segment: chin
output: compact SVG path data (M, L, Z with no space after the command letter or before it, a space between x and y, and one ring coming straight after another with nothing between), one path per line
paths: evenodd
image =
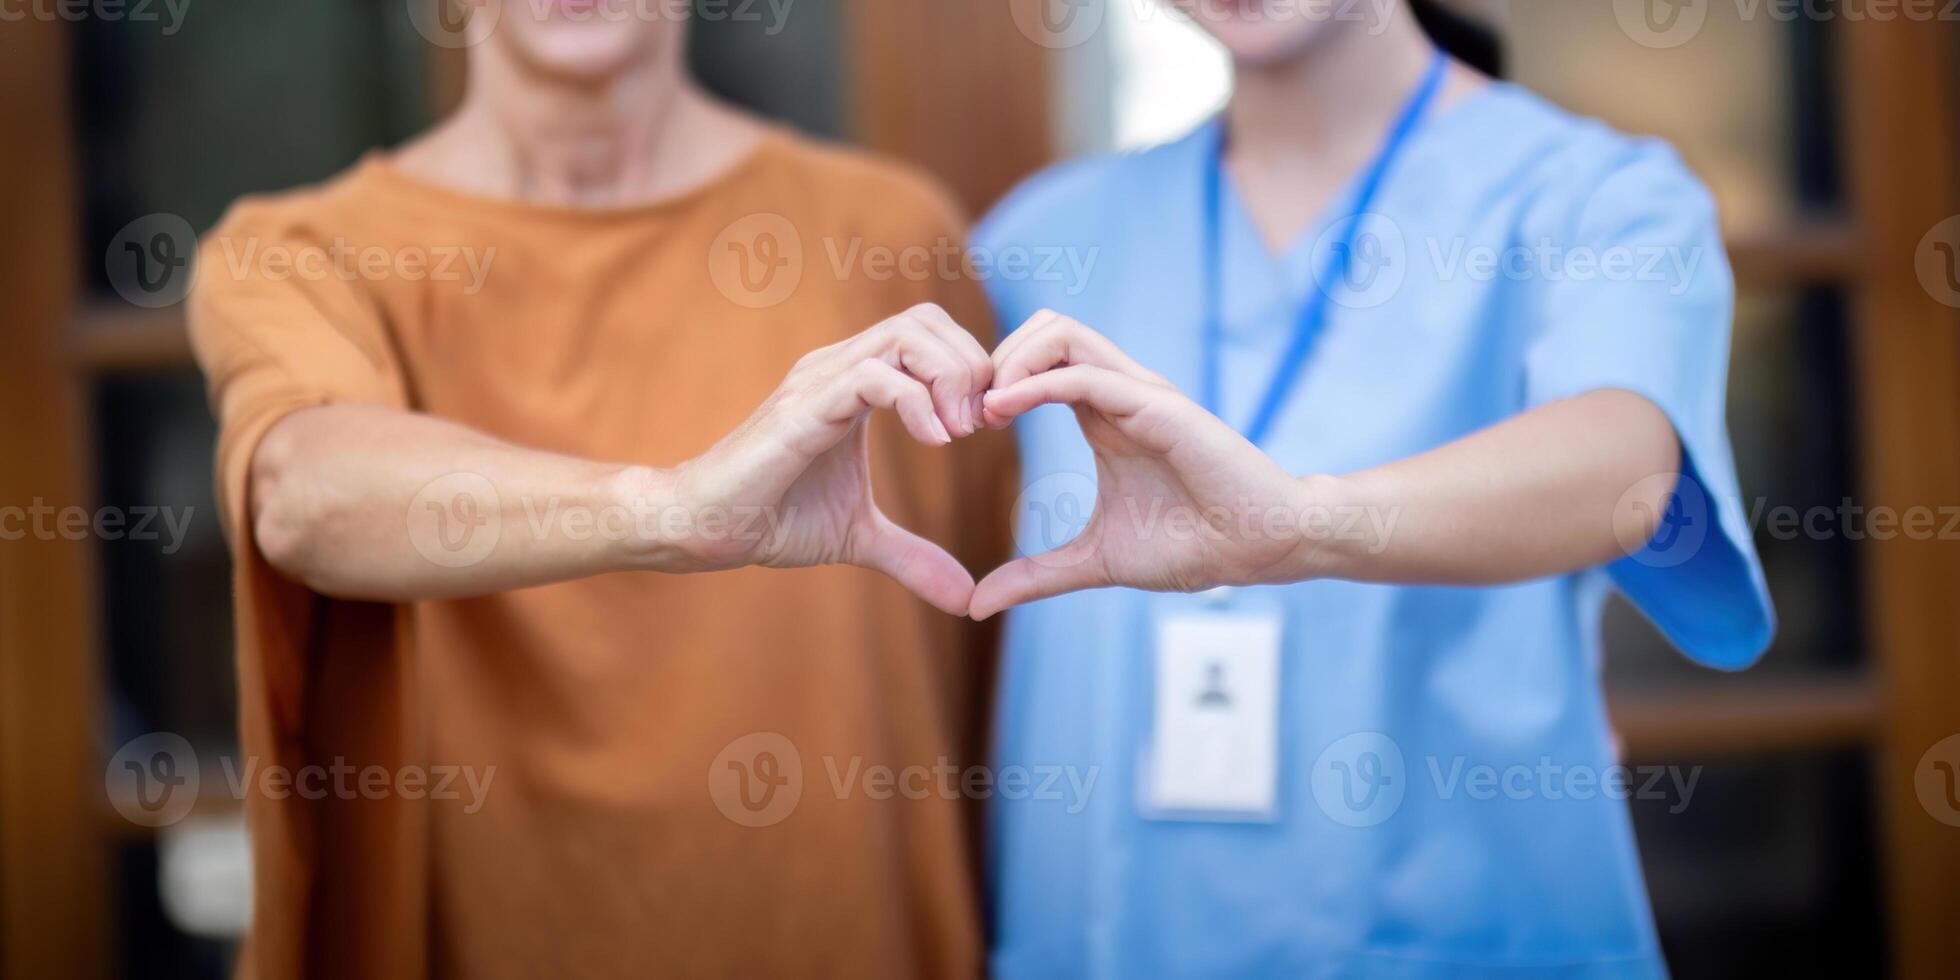
M684 30L684 22L658 21L626 14L617 0L588 9L564 3L535 5L531 0L507 3L494 37L524 63L542 74L582 81L602 81L659 55L667 35L677 35ZM534 11L546 11L541 19Z
M617 75L642 59L642 52L634 48L582 38L549 36L519 43L517 53L523 61L545 74L587 81L598 81Z
M1177 7L1225 49L1236 65L1255 68L1282 63L1301 56L1337 25L1308 12L1320 8L1306 3L1277 4L1270 12L1259 0L1179 0ZM1340 5L1331 5L1327 9L1338 10Z

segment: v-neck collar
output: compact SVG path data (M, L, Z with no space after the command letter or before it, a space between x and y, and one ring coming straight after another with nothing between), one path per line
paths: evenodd
M1249 242L1268 283L1276 274L1293 294L1311 285L1315 274L1316 246L1334 224L1348 218L1368 168L1364 165L1347 175L1319 211L1278 253L1272 251L1252 220L1249 207L1229 169L1221 174L1221 247L1231 249L1231 258L1243 261L1246 257L1239 254ZM1493 80L1453 104L1441 107L1415 129L1396 171L1403 173L1420 163L1436 137L1509 88L1511 83ZM1191 138L1192 158L1199 167L1210 165L1204 156L1220 143L1225 123L1222 109L1200 125ZM1390 173L1385 191L1392 191L1397 183L1397 173Z

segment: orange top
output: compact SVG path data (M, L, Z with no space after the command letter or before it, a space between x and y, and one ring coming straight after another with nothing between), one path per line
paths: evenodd
M249 976L974 975L982 960L971 805L956 798L959 780L919 774L975 764L993 651L978 626L934 611L877 573L844 567L683 575L617 574L466 600L391 605L329 600L277 575L253 547L245 493L256 441L286 412L326 402L372 403L428 412L526 446L607 461L671 465L697 455L751 414L804 352L851 335L919 301L937 301L972 329L988 323L980 292L933 257L960 243L960 221L938 190L896 167L774 132L745 161L703 188L658 204L615 210L552 208L473 198L420 183L372 157L323 186L240 202L202 245L189 317L220 425L219 492L235 556L241 725L248 764L294 773L294 788L255 778L246 799L255 863L255 919L240 971ZM982 572L1005 557L1010 447L991 434L928 450L885 415L873 420L874 482L885 511ZM900 789L867 775L893 769Z

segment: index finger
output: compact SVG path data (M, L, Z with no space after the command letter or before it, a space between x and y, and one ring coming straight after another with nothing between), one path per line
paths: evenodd
M996 388L986 394L985 405L990 416L1010 420L1042 404L1063 404L1089 408L1105 415L1120 418L1133 415L1149 404L1153 396L1162 396L1166 393L1139 379L1096 365L1074 364L1025 378L1009 386Z
M1027 378L1061 367L1080 365L1101 368L1146 383L1168 386L1170 382L1133 360L1112 341L1075 319L1044 309L1030 319L995 351L993 388L997 390L1008 388ZM1006 424L1005 417L989 411L987 422L998 427Z

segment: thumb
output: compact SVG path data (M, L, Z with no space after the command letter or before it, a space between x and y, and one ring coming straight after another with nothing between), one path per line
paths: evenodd
M893 523L880 512L855 532L849 563L884 573L924 600L942 611L955 616L966 614L974 588L973 579L965 567L939 546Z
M1037 555L1015 559L997 568L983 578L974 589L968 614L975 621L987 619L1001 610L1040 599L1110 584L1087 533L1056 549Z

